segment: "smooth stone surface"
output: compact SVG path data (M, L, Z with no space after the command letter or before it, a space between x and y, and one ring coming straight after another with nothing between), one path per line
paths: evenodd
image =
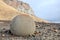
M23 36L30 35L34 34L34 33L36 29L34 20L28 15L26 14L22 14L17 16L16 16L12 21L10 25L11 32L16 35L22 35Z

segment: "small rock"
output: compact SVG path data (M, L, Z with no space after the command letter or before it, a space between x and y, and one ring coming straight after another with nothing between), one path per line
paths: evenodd
M5 37L5 34L2 34L3 37Z

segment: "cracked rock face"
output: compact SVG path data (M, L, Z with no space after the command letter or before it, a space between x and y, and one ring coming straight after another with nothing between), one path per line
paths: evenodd
M31 8L29 4L22 1L14 0L3 0L5 3L13 7L19 11L21 11L28 14L33 15L34 15L34 12L32 8Z
M36 29L34 21L30 16L25 14L23 14L16 16L12 21L12 22L10 26L11 32L16 35L24 35L22 36L30 35L34 34L34 33Z

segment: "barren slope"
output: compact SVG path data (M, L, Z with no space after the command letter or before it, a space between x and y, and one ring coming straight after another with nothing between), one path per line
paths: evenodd
M0 20L10 20L16 15L20 13L15 9L13 7L9 6L2 1L0 0Z
M10 6L3 2L3 0L0 0L0 20L11 20L17 15L21 13L25 13L20 11L19 11L14 8L11 6ZM31 15L34 20L38 22L44 22L48 23L48 21L42 19L37 17L34 15L33 16ZM16 6L16 5L15 4L15 6Z
M37 22L42 22L49 23L49 22L43 19L36 16L32 16L33 19Z

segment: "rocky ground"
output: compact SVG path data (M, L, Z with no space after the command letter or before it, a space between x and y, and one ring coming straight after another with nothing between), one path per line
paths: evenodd
M11 33L9 30L10 26L10 22L0 22L0 40L60 40L60 24L58 23L44 23L36 22L36 31L39 33L36 33L35 37L34 35L32 36L28 36L26 37L22 36L18 37L20 36L15 36L12 34Z

